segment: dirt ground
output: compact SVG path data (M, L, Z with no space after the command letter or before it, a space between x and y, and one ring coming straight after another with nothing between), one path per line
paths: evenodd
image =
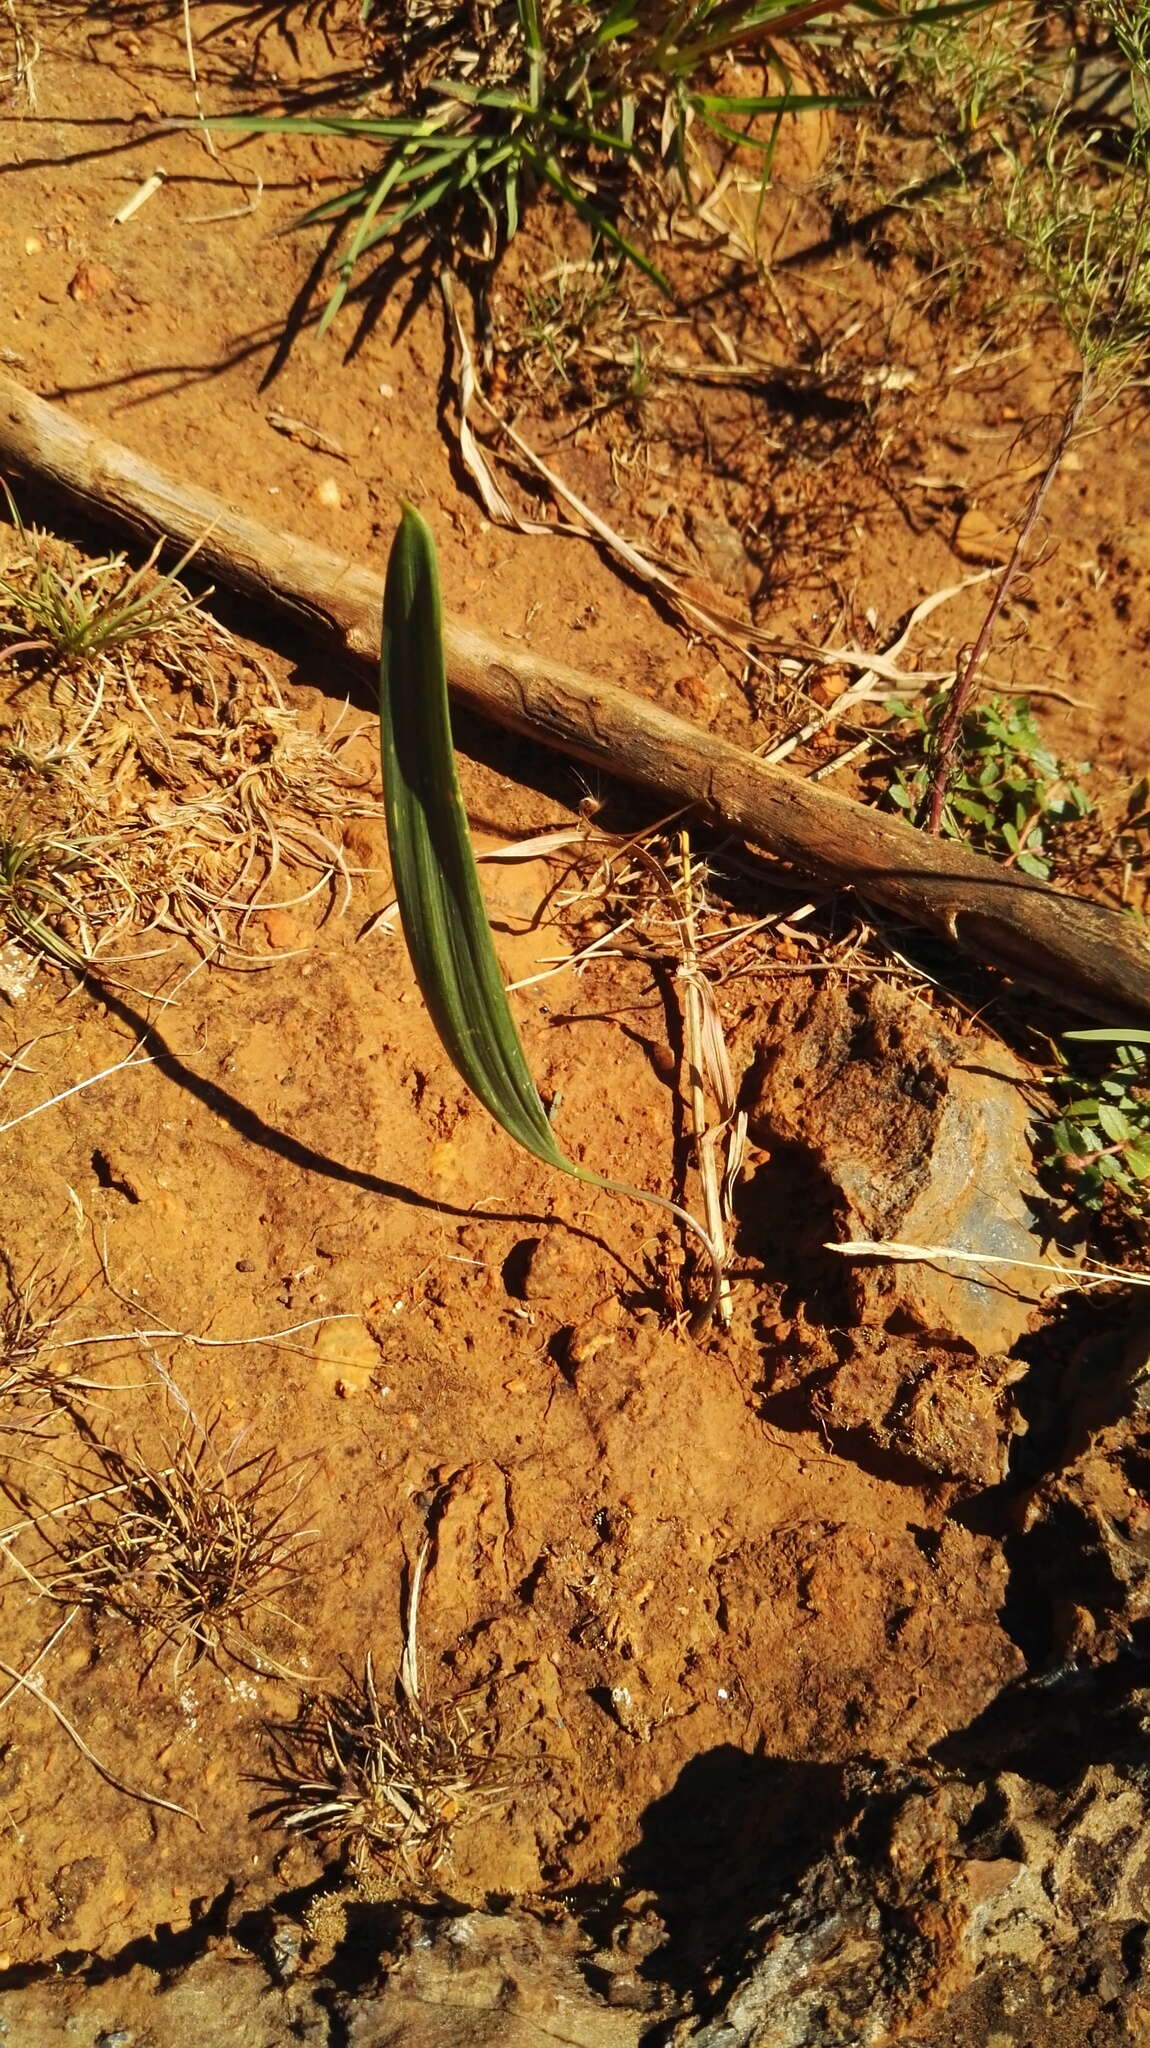
M417 1619L423 1699L460 1702L465 1745L487 1765L488 1797L464 1792L432 1891L463 1904L648 1895L700 1971L753 1905L831 1841L848 1768L907 1766L964 1737L1025 1677L1119 1655L1124 1596L1083 1530L1145 1537L1144 1466L1115 1438L1088 1464L1096 1360L1125 1385L1126 1302L994 1304L971 1342L962 1292L899 1312L819 1249L850 1210L843 1157L897 1175L904 1140L929 1175L940 1126L896 1119L903 1076L984 1065L990 1038L972 1015L999 993L967 976L953 1004L896 961L845 900L791 926L796 879L719 857L712 925L777 912L717 992L751 1140L738 1199L732 1330L684 1333L682 1247L650 1212L556 1178L518 1152L467 1095L435 1040L392 920L371 708L332 665L229 605L212 664L220 692L262 692L250 645L309 734L342 738L354 813L335 827L353 883L312 896L287 863L243 928L244 956L204 966L186 941L144 942L101 994L48 964L2 1011L0 1246L82 1382L42 1413L0 1415L6 1517L0 1746L0 1968L15 1971L189 1927L230 1887L247 1911L341 1883L334 1843L283 1826L282 1755L309 1777L299 1702L374 1674L391 1699L417 1561L431 1536ZM320 241L279 232L355 160L330 143L262 136L213 156L199 132L150 125L196 114L179 9L110 6L37 12L34 102L13 88L3 109L0 364L70 413L253 514L381 567L401 496L433 521L449 604L478 628L611 678L751 747L775 745L803 710L792 681L690 638L585 540L501 532L485 520L456 448L449 336L439 298L395 286L362 330L353 305L324 340L309 325L277 347ZM943 288L909 232L834 247L825 184L842 138L826 119L787 140L769 203L770 287L729 247L670 250L678 309L661 312L645 287L600 321L606 358L642 333L652 381L627 397L531 340L530 279L583 250L548 208L529 225L495 295L494 386L524 437L604 516L777 636L885 646L913 605L1002 555L1067 358L1057 335L1020 316L989 319L978 264ZM1146 765L1150 491L1142 414L1107 419L1067 462L1048 507L1048 540L995 653L995 679L1029 690L1056 746L1093 769L1111 809ZM252 1618L244 1661L183 1651L77 1591L67 1529L133 1446L161 1469L201 1423L232 1467L272 1446L302 1485L287 1511L309 1538L305 1572ZM604 1173L677 1194L687 1153L673 970L623 952L527 985L515 999L533 1069L573 1152ZM226 112L354 66L356 28L199 5L192 10L202 105ZM508 978L525 982L608 928L582 859L488 865L484 881ZM460 771L483 846L575 823L587 791L573 769L470 726ZM863 1108L786 1122L778 1064L812 1032ZM933 615L910 650L926 666L970 637L986 594L968 590ZM123 721L184 715L186 687L152 661ZM730 357L778 368L750 388L658 372ZM5 666L7 732L36 697L29 669ZM634 797L596 789L623 830L652 823ZM146 1041L149 1056L32 1115ZM122 226L116 210L159 167L162 188ZM410 1894L411 1872L370 1869L376 1896ZM852 744L841 734L794 758L803 773ZM53 525L52 508L13 479L22 515ZM1041 1050L1000 1008L990 1016L1033 1061Z

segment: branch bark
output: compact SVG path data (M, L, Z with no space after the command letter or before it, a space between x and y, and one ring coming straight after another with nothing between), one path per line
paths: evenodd
M1128 918L1090 900L1073 897L786 772L618 687L530 654L511 652L457 620L448 619L448 673L454 696L497 724L657 793L663 805L686 807L816 878L853 889L907 921L945 935L965 951L1074 1009L1112 1024L1150 1021L1150 952ZM0 377L0 464L19 471L91 518L170 540L181 550L198 541L197 561L219 581L340 646L345 654L375 671L384 578L335 554L242 516L216 496L167 476L133 453L7 378Z

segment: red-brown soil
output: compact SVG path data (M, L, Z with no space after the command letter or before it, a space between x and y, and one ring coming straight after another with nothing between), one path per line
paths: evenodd
M161 1465L181 1419L157 1366L225 1440L313 1460L299 1516L316 1532L309 1575L256 1624L266 1655L314 1687L340 1688L368 1655L389 1698L402 1651L405 1588L429 1525L435 1537L417 1620L425 1697L462 1696L509 1789L489 1812L462 1813L442 1888L468 1904L623 1882L650 1890L709 1800L735 1848L704 1868L693 1836L684 1880L736 1900L743 1866L827 1832L847 1762L904 1763L968 1727L1027 1666L1063 1653L1072 1623L1016 1622L1013 1508L963 1468L929 1470L866 1404L868 1343L888 1399L897 1332L842 1333L848 1295L819 1247L828 1217L809 1167L759 1136L740 1198L733 1330L694 1341L667 1316L681 1254L653 1213L555 1178L519 1153L465 1092L437 1044L391 923L364 928L390 895L381 815L346 824L355 895L346 916L273 906L247 926L250 963L195 972L190 947L141 963L104 998L48 967L0 1017L4 1123L127 1056L147 1023L172 1055L119 1073L5 1132L0 1241L16 1276L49 1275L70 1307L57 1336L184 1330L66 1354L98 1388L33 1432L0 1416L10 1525L103 1484L98 1444L140 1445ZM215 161L196 132L149 133L153 117L194 114L179 9L47 13L33 108L8 100L0 249L0 359L29 385L159 463L262 517L379 564L403 495L434 523L449 602L477 626L611 677L755 746L785 732L795 695L685 636L585 541L496 531L482 516L455 453L442 305L394 292L354 349L355 309L322 341L305 325L266 389L277 338L319 243L277 232L355 161L328 144L263 137ZM931 303L912 243L784 263L828 232L825 196L809 174L832 142L803 137L774 194L775 288L720 251L672 255L686 310L650 344L707 362L717 322L738 353L786 363L795 334L824 334L835 370L818 399L656 380L638 402L583 421L552 375L534 393L516 348L525 280L563 252L564 220L542 209L498 288L496 363L522 432L612 524L670 554L781 635L887 638L915 601L971 571L953 545L964 512L1006 529L1019 516L1066 350L1019 315L984 333L973 275L950 312ZM268 1724L295 1716L300 1682L144 1639L123 1617L79 1610L36 1678L120 1784L190 1809L198 1823L134 1799L101 1778L27 1690L3 1701L0 1809L8 1839L0 1953L12 1965L124 1944L190 1918L232 1880L250 1905L318 1879L325 1854L267 1818ZM1133 420L1113 418L1075 452L1050 499L1048 549L1008 620L993 672L1035 696L1058 746L1109 769L1108 802L1142 769L1150 614L1150 481ZM566 1143L600 1171L674 1193L685 1152L671 984L638 959L610 958L524 989L517 1002L528 1052ZM355 62L356 35L279 30L196 6L200 91L210 110L265 97ZM739 1082L749 1089L779 1030L802 1028L795 978L866 979L879 953L838 968L826 923L818 944L768 937L719 995ZM471 729L461 767L470 816L486 844L571 821L585 793L571 770ZM541 861L484 870L502 959L516 981L595 934L553 910L557 868ZM41 1527L8 1539L3 1664L23 1673L68 1612L23 1574L47 1572ZM282 640L266 658L309 730L333 729L347 679ZM1022 1348L1043 1446L1070 1350L1051 1308ZM936 614L913 653L952 657L986 599L974 590ZM773 1772L775 1812L741 1810L748 1758ZM159 164L165 185L125 226L111 216ZM346 459L276 431L272 411L330 437ZM945 1375L957 1354L918 1334L915 1357ZM372 731L347 756L376 790ZM991 1373L1006 1441L1012 1370ZM145 668L150 702L170 706L173 686ZM227 614L232 629L258 643L262 622Z

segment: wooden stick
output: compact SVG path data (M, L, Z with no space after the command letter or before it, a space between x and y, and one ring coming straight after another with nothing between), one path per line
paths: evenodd
M526 653L513 653L456 620L448 620L449 681L457 698L496 723L656 793L663 805L691 807L711 825L732 829L763 850L826 882L853 888L911 923L943 934L976 957L1079 1011L1112 1024L1150 1020L1150 951L1120 912L1058 891L951 842L932 839L900 820L773 767L622 688ZM95 519L170 539L181 550L198 541L197 560L222 583L338 642L346 654L375 670L384 579L342 557L242 516L212 494L177 481L11 380L0 375L0 463L16 468Z

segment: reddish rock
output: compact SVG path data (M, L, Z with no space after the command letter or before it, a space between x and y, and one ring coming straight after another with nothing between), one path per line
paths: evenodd
M69 296L77 303L86 304L104 297L118 288L119 281L115 273L106 265L98 261L83 260L77 267L67 287Z

